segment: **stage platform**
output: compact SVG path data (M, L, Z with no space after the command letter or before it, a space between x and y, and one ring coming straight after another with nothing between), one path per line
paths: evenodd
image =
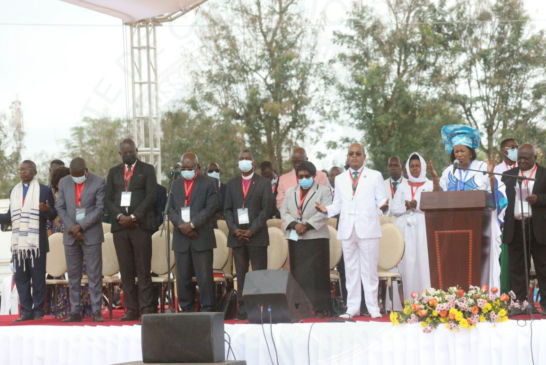
M546 320L531 321L524 318L495 325L484 323L478 324L476 329L451 332L444 328L439 328L429 334L423 333L419 324L393 326L385 315L380 320L372 320L368 317L359 317L355 323L328 323L324 321L290 324L260 325L227 321L225 330L231 338L231 345L237 360L246 360L248 365L271 365L269 350L274 363L283 365L328 364L354 365L367 364L395 365L414 364L470 365L505 364L532 364L530 343L532 330L534 364L546 364L546 348L543 344L546 333ZM10 322L17 316L0 316L0 364L19 365L106 365L141 360L141 327L135 322L123 323L113 319L97 325L88 320L76 325L61 324L60 319L47 319L15 325ZM230 352L229 359L234 359Z

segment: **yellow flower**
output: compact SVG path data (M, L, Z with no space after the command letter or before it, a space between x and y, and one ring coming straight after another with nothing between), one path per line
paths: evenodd
M398 314L395 312L391 312L390 317L391 322L399 321L398 320Z
M411 308L408 306L406 306L403 311L405 313L403 314L409 315L411 312Z
M507 314L506 310L502 309L503 310L499 311L498 315L501 317L507 316L505 315Z
M482 314L479 319L480 322L485 322L486 320L484 316Z
M460 312L459 311L456 315L455 319L458 321L459 321L463 320L463 314Z
M464 328L468 328L469 326L468 321L466 319L462 319L461 321L460 319L460 325Z
M449 324L446 323L445 326L445 328L449 329Z
M483 310L482 308L483 313L488 313L492 308L491 304L489 303L487 303L483 308Z
M421 327L423 327L423 328L427 326L427 323L425 322L421 322Z
M392 323L394 325L399 325L399 321L397 320L393 320Z
M432 314L435 318L436 316L437 318L438 314L434 309Z
M453 308L451 309L450 309L449 313L455 313L455 315L458 311L454 308Z

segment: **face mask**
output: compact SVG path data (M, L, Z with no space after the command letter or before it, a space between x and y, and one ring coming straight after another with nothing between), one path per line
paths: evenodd
M242 160L240 161L239 162L239 167L242 172L248 172L252 170L253 165L253 161L247 160Z
M515 162L517 161L518 151L517 149L512 149L507 152L507 156L510 160Z
M10 269L13 274L14 272L14 264L12 261L10 264Z
M299 184L303 189L307 189L311 187L313 183L313 179L311 178L307 179L299 179Z
M181 174L184 179L188 180L192 180L195 176L196 172L195 170L190 170L192 171L181 171Z
M85 182L86 180L86 176L84 175L80 177L76 177L72 176L73 181L77 184L81 184Z
M136 155L123 155L122 158L123 162L127 165L132 165L136 162L137 158Z
M212 178L214 178L218 180L220 180L220 173L218 172L211 172L206 174L208 175L208 176Z

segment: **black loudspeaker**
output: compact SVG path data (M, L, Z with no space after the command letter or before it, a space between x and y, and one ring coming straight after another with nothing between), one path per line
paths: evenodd
M225 361L224 332L224 318L223 313L179 313L150 314L142 316L141 336L142 340L142 353L144 363L211 363Z
M312 312L312 305L298 284L289 272L282 270L260 270L250 272L246 274L243 295L244 302L248 317L250 323L261 323L263 318L263 323L270 323L270 317L269 308L271 308L272 323L284 323L297 322L305 318L311 318Z

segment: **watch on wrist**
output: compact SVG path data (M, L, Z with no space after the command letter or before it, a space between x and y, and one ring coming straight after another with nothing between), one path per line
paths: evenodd
M135 221L137 220L136 215L135 217L132 213L130 216L134 222Z
M192 229L195 229L195 227L193 223L191 222L190 221L190 225Z

